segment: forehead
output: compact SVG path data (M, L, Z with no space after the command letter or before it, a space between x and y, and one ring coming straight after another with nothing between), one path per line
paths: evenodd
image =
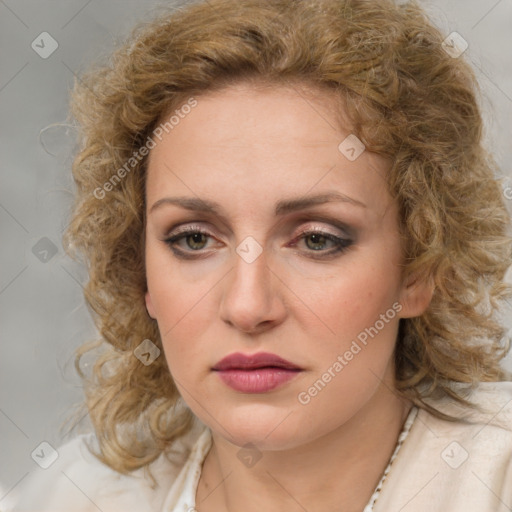
M166 145L182 146L183 142L188 146L193 145L213 151L224 148L243 146L248 151L255 147L261 154L261 145L268 149L267 153L283 152L290 148L290 143L300 143L304 148L331 145L340 136L338 123L333 120L335 110L339 101L332 91L324 90L312 90L303 86L252 85L247 83L241 83L219 90L206 93L196 97L197 104L187 115L181 116L177 125L167 132L173 132L174 137L165 137L167 144L159 144L160 148ZM153 155L158 154L162 149L154 148Z
M190 195L216 195L219 200L233 201L235 197L250 196L273 201L279 196L305 194L309 190L318 192L333 188L356 199L370 195L374 204L387 200L385 178L388 162L382 157L365 151L355 160L351 161L340 150L340 145L351 133L350 124L343 122L343 109L337 96L331 90L281 86L258 86L240 84L195 97L197 104L157 141L149 156L147 184L148 203L167 189Z

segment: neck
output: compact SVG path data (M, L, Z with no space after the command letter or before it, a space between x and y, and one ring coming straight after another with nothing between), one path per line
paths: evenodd
M347 512L361 512L370 498L395 448L398 437L412 404L398 398L383 385L366 405L347 422L328 434L291 450L281 451L266 451L253 467L245 467L237 457L240 448L230 443L216 433L212 433L212 448L205 459L196 495L196 508L198 512L227 512L238 510L249 512L265 510L271 512L283 510L317 512L328 510L343 510Z

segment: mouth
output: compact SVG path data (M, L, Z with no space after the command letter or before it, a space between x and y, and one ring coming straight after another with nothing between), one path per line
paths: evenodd
M239 353L235 353L226 357L217 363L212 369L226 385L237 391L244 393L264 393L279 387L292 379L304 369L274 354L266 353L260 353L249 355Z
M248 355L240 353L234 353L219 361L212 369L215 371L242 370L255 370L265 368L271 368L295 371L299 371L302 369L294 364L274 354L268 353L259 353Z

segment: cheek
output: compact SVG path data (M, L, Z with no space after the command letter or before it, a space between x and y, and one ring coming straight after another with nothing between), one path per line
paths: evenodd
M315 293L314 303L322 322L316 321L316 327L329 334L315 338L316 328L309 324L308 338L317 341L314 345L314 364L310 373L300 387L297 397L299 404L298 411L302 413L306 422L311 421L311 428L316 424L313 418L323 417L322 431L326 432L350 419L377 392L383 381L388 384L383 387L392 389L394 376L393 356L399 322L398 313L401 307L393 290L394 280L381 277L376 282L367 271L360 276L354 273L335 284L331 281L328 294Z
M176 326L191 313L193 314L195 307L205 299L215 283L215 274L203 264L185 263L177 261L170 249L158 241L152 240L146 243L146 259L145 257L147 285L155 311L155 315L163 334Z
M329 338L346 341L354 339L367 328L372 327L381 315L389 311L386 321L396 318L396 312L393 308L399 297L399 277L398 268L378 261L370 263L361 260L356 263L348 264L335 275L332 275L327 279L313 283L306 281L299 281L295 283L294 290L299 297L305 297L304 302L309 306L312 314L302 319L310 319L309 331L316 325L319 334L323 333Z
M198 359L194 357L200 350L193 341L197 339L211 321L211 316L206 312L213 310L209 305L212 289L215 284L215 280L206 278L196 279L190 279L191 272L180 271L178 266L170 264L171 258L167 255L149 249L146 254L146 265L147 283L165 353L172 372L172 366L178 366L177 362L186 359L190 362Z

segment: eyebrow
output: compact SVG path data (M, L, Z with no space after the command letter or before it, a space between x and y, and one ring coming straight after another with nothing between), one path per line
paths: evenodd
M333 192L312 196L307 196L294 199L280 200L275 207L275 215L280 216L314 206L327 203L338 202L349 203L359 207L366 208L365 204L357 200L338 192ZM188 210L215 214L221 216L221 212L222 208L220 204L209 200L192 197L165 197L156 201L150 208L150 213L159 208L165 205L176 205Z

